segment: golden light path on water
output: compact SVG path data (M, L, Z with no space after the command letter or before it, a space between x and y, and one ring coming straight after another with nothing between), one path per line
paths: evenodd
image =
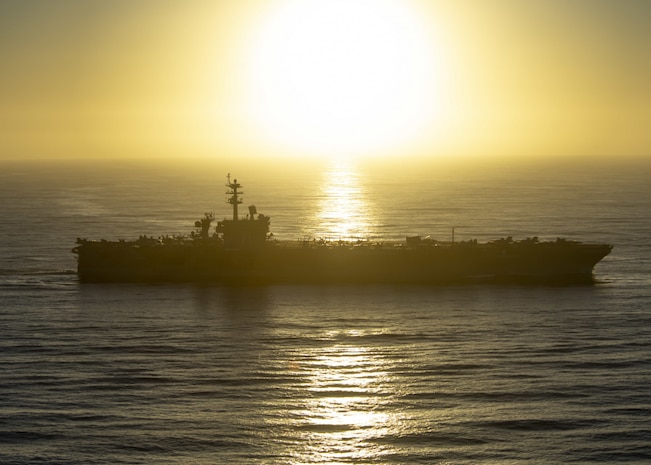
M363 461L383 455L388 450L373 440L385 436L392 430L399 428L400 420L384 404L392 398L390 390L393 385L384 356L376 351L348 344L337 345L315 349L305 354L299 370L307 377L307 400L302 409L293 413L304 423L298 426L306 433L302 442L307 445L297 453L296 463L346 463ZM345 331L346 335L354 335L355 331Z
M352 164L341 159L332 163L331 169L325 170L322 184L319 205L312 223L317 224L321 235L325 235L324 239L331 240L367 240L370 232L374 231L374 209L368 198L365 188L358 173Z

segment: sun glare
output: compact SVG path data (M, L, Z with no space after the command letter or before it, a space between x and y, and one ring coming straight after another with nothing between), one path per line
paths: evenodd
M351 345L337 345L311 350L300 367L306 378L312 399L292 413L292 417L301 419L306 423L297 425L303 433L302 448L296 448L296 462L340 463L352 461L360 463L377 454L391 452L391 447L379 446L373 442L374 437L398 425L401 420L398 415L386 415L384 403L391 383L387 373L388 363L381 355L365 348Z
M368 239L368 235L372 228L373 210L367 198L363 185L354 169L346 161L338 161L328 170L324 172L324 180L321 187L322 197L319 208L315 213L316 217L314 222L319 228L320 233L327 235L322 239L335 240L361 240Z
M336 158L364 155L397 146L408 141L421 131L432 111L424 102L429 101L436 88L437 54L416 11L411 9L408 3L395 0L331 0L327 2L288 0L273 9L263 22L252 49L250 73L250 110L255 123L264 133L267 140L291 151Z

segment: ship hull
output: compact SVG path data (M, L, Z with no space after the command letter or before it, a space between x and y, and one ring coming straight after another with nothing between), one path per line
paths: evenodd
M563 284L589 284L594 282L593 271L595 265L610 252L612 246L573 243L559 244L551 242L500 246L493 244L454 244L418 247L409 247L397 244L391 246L325 245L316 246L309 243L273 243L253 249L228 249L217 243L193 243L151 246L88 243L80 245L75 251L78 255L78 274L81 282L196 282L261 285L270 284L443 284L480 283Z

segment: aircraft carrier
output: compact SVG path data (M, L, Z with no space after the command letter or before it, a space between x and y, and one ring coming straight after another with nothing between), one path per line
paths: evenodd
M553 241L541 241L534 237L516 241L509 237L487 242L469 241L438 241L418 236L407 237L404 241L346 241L310 240L290 241L276 240L270 232L270 217L259 213L254 205L250 206L248 215L240 217L238 207L241 203L242 185L228 176L227 202L232 206L232 218L216 221L213 215L207 213L195 223L195 229L189 236L153 237L141 236L137 239L115 241L78 239L73 251L77 255L79 282L190 282L232 285L305 284L317 285L336 284L417 284L430 285L475 283L572 285L594 283L594 266L613 250L609 244L589 244L560 238Z

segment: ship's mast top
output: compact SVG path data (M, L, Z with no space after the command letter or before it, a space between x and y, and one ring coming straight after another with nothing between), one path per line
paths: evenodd
M244 193L237 190L243 186L237 182L237 179L234 179L231 183L231 177L230 172L227 177L228 181L226 185L229 189L226 193L227 195L231 195L231 197L227 199L227 202L232 205L233 211L233 220L238 220L238 205L243 202L238 196Z

